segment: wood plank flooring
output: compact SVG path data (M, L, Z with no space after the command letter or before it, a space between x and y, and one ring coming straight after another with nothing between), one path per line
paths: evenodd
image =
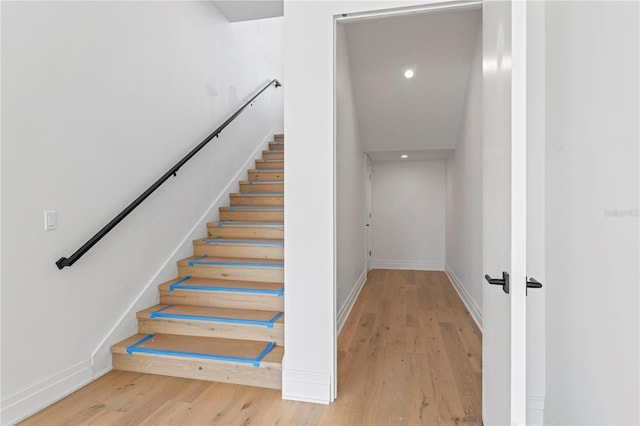
M281 400L281 391L226 384L125 372L112 372L24 421L23 425L132 425L136 424L155 425L314 425L481 424L481 334L444 273L417 271L373 270L339 337L338 348L338 399L329 406Z

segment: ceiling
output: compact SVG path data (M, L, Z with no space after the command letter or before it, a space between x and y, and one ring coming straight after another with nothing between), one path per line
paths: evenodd
M283 16L284 12L283 0L267 0L251 1L247 0L221 1L212 0L212 1L229 22L235 22Z
M370 154L373 160L398 159L400 151L412 151L411 160L423 155L426 160L446 154L454 149L464 107L466 90L481 13L480 9L432 12L359 21L344 24L350 58L351 76L361 138L365 151L378 154ZM410 79L403 77L406 68L414 69L414 77ZM438 152L419 152L437 150Z

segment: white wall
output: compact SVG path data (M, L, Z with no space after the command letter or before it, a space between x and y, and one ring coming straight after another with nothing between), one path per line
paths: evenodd
M336 187L336 220L337 318L339 330L346 319L366 278L365 261L365 243L364 239L365 225L364 153L359 134L352 85L348 42L344 25L337 25L336 48Z
M372 199L372 236L372 268L429 270L444 270L445 246L446 165L444 160L424 161L405 161L373 162Z
M235 174L270 133L282 131L282 89L271 89L227 130L72 267L59 271L53 262L77 248L230 114L239 104L271 78L282 78L282 19L230 25L210 2L2 2L2 408L3 422L12 422L109 369L108 347L112 340L136 331L132 303L140 296L147 304L157 300L156 283L176 275L175 259L190 255L190 238L206 234L204 222L216 218L211 206ZM58 230L43 232L43 211L51 209L58 211Z
M446 250L446 271L459 294L478 325L482 328L482 287L483 283L482 256L482 139L483 132L482 95L483 76L482 72L482 26L479 18L476 40L467 86L464 110L456 144L456 149L447 160Z
M546 295L546 354L547 424L639 424L640 378L639 363L639 203L639 120L640 112L639 63L640 41L639 3L632 2L548 2L546 6L546 95L547 99L546 166Z
M287 242L285 249L285 271L287 326L285 330L287 345L283 368L283 398L330 403L336 396L336 336L335 322L336 314L334 246L335 225L334 212L334 72L334 16L338 14L422 4L430 2L388 1L311 2L285 1L285 28L284 63L287 82L285 93L285 131L288 140L285 169L287 177L285 196L285 238Z

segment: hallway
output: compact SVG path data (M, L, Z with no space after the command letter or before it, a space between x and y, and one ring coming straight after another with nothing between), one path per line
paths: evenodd
M328 424L335 425L358 424L365 425L388 424L481 424L481 334L444 273L418 271L372 270L339 338L338 365L338 397L335 403L329 406L281 400L279 391L226 384L124 372L112 372L25 421L24 425L83 424L146 424L155 425L178 424L192 425L207 424Z

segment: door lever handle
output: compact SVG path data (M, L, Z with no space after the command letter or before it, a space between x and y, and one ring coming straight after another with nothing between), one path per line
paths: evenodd
M540 282L535 279L536 278L530 277L532 278L528 278L526 284L526 291L528 295L528 289L531 288L542 288L543 286Z
M504 292L504 293L509 294L509 275L507 272L503 272L502 275L502 279L498 278L493 278L488 275L489 274L485 275L485 278L489 284L496 285L501 285Z

